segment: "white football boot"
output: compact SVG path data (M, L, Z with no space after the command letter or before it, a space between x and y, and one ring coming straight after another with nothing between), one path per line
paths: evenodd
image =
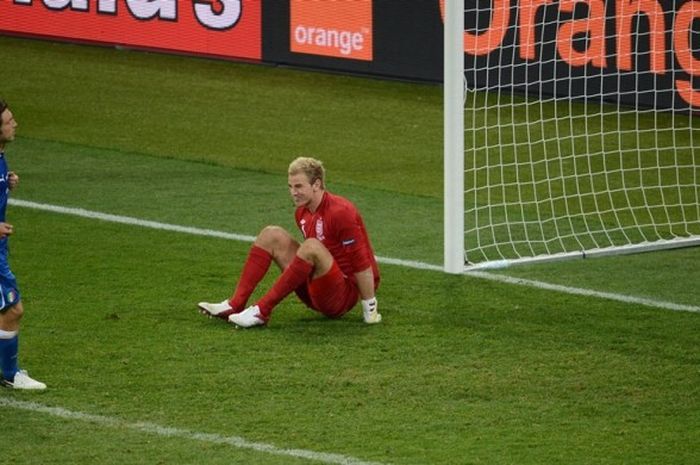
M225 300L219 303L214 303L202 302L198 303L199 312L210 317L215 317L220 318L226 320L234 311L230 305L228 300Z
M15 375L13 381L3 380L3 384L8 387L15 389L26 390L42 390L46 389L47 385L31 378L25 370L19 370Z
M378 313L377 306L377 301L376 297L371 299L364 300L362 301L363 315L363 319L365 323L370 324L374 324L382 322L382 315Z
M263 318L257 305L247 307L243 312L232 314L228 317L228 321L239 327L247 328L257 326L261 326L267 323Z

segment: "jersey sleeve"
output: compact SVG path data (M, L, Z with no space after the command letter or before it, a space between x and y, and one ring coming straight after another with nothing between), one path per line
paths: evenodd
M360 272L373 265L370 257L370 250L365 238L364 228L358 213L353 209L349 208L345 208L337 212L333 219L338 241L344 253L348 258L352 268L353 272Z

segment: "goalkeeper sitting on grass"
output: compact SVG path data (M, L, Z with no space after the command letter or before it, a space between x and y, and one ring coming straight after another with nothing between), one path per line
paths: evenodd
M250 327L264 325L268 322L275 306L293 291L309 307L331 318L339 318L353 308L361 299L364 322L379 323L382 317L377 311L375 292L379 283L379 273L373 250L362 219L355 206L348 200L325 190L325 171L321 162L313 158L299 157L291 163L288 170L288 182L290 193L296 206L295 219L305 240L301 244L287 231L277 226L267 226L260 233L252 246L233 296L229 299L219 303L202 302L197 305L203 314L224 319L240 327ZM268 271L273 260L283 272L269 291L256 304L246 308L248 299Z

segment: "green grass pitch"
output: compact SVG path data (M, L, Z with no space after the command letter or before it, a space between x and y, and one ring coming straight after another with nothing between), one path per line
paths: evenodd
M290 298L281 304L268 328L243 331L200 316L194 307L197 300L222 299L231 291L250 244L34 210L14 205L7 214L17 231L11 241L11 264L18 277L27 310L21 340L21 363L50 388L41 394L0 390L2 460L17 464L311 464L315 463L380 464L599 464L697 463L700 428L700 315L394 265L382 264L383 282L378 295L385 321L379 326L365 326L357 309L338 321L324 320ZM253 236L268 221L292 228L292 205L287 195L285 169L292 156L312 153L327 162L330 189L353 198L363 212L379 256L437 264L442 261L442 143L440 87L0 37L0 60L4 63L0 94L10 102L19 123L19 138L6 148L10 165L22 177L16 199ZM513 268L498 273L556 284L692 306L700 303L700 250L692 249Z

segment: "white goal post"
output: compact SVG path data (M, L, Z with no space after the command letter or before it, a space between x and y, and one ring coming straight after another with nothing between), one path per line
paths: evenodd
M445 46L444 81L444 177L444 270L450 273L529 262L700 245L700 122L693 119L700 110L700 23L700 1L623 0L444 0Z

